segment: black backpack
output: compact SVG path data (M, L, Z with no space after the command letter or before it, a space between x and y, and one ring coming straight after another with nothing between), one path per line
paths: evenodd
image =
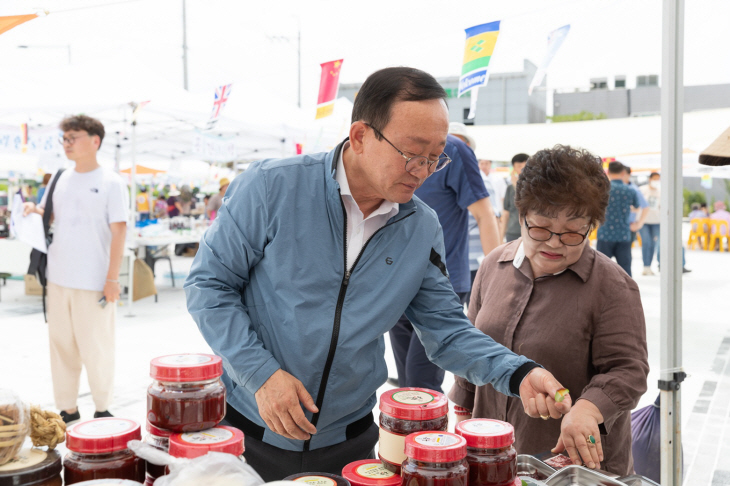
M30 263L27 274L36 276L43 289L43 306L44 318L47 323L46 312L46 289L47 281L46 277L47 263L47 254L33 248L30 257ZM53 211L53 201L52 197L57 182L64 169L60 169L56 174L47 190L46 197L46 203L44 211L43 220L44 230L47 246L50 246L53 236L50 230L50 223Z

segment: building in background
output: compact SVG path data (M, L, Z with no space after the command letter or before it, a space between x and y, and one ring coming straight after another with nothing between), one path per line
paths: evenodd
M537 89L528 97L528 88L538 67L531 62L525 59L523 71L511 73L491 73L487 87L479 88L476 116L474 120L468 120L471 98L469 94L457 99L459 76L436 78L448 93L449 121L461 122L470 125L495 125L541 123L545 121L546 98L544 89ZM340 95L345 97L354 102L355 95L360 88L361 82L351 84L341 84L339 89Z

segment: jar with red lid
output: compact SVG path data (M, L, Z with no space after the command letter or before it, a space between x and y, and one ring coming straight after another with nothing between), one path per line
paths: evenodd
M160 429L147 422L146 427L148 433L144 439L145 443L157 449L166 453L169 453L169 436L174 433L164 429ZM155 479L167 474L167 466L163 465L157 465L147 461L146 464L146 474L145 485L151 485Z
M348 464L342 471L342 476L349 481L352 486L400 486L401 482L401 477L383 466L382 462L374 459L365 459Z
M387 391L380 396L379 439L379 457L387 469L399 475L402 462L407 458L404 453L405 441L406 436L412 433L423 431L446 431L448 426L448 399L442 394L432 390L421 388L400 388Z
M16 453L8 462L0 466L0 486L15 486L19 485L36 486L62 486L62 480L61 476L62 464L61 454L54 450L45 450L33 448L25 448Z
M169 454L175 457L182 458L195 458L206 454L209 452L217 452L228 453L242 458L245 449L244 444L244 434L240 430L233 427L220 425L213 428L201 431L184 433L177 433L170 436L169 443Z
M147 419L155 427L176 432L189 432L208 429L223 421L226 411L226 390L220 378L223 372L221 357L204 354L181 354L160 357L153 359L150 365L150 375L154 381L148 388L147 401Z
M128 441L141 439L141 432L139 424L129 419L117 418L100 418L76 424L66 430L66 445L69 451L63 460L64 472L64 480L66 485L97 479L122 479L143 482L145 478L145 461L135 455L127 446Z
M514 481L517 475L517 453L513 446L514 440L514 429L511 424L497 420L476 418L459 422L456 427L456 433L464 437L467 443L467 461L469 465L469 486L510 486Z
M405 452L407 459L403 462L401 472L403 486L466 486L468 478L468 464L466 460L466 440L461 436L447 432L439 432L428 431L411 434L405 438Z
M299 483L305 483L306 486L351 486L350 482L346 479L337 475L328 473L312 472L304 472L289 476L284 478L283 481L291 481Z

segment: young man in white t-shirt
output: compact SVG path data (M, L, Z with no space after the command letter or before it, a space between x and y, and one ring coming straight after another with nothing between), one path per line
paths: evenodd
M48 320L52 376L55 402L65 422L69 423L80 419L77 402L82 365L86 367L91 392L96 408L94 418L112 416L108 410L113 395L115 303L120 295L119 274L125 239L129 204L126 184L118 174L99 165L96 156L104 136L104 127L98 120L82 115L65 118L60 125L63 134L62 143L67 157L75 163L75 168L64 171L57 180L53 194L53 241L48 249L47 278ZM34 212L43 215L49 190L39 204L25 203L24 214Z

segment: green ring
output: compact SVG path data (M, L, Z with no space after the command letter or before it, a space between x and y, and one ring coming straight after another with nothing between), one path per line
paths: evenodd
M589 435L588 438L588 442L592 444L596 444L596 440L594 436L593 435Z

